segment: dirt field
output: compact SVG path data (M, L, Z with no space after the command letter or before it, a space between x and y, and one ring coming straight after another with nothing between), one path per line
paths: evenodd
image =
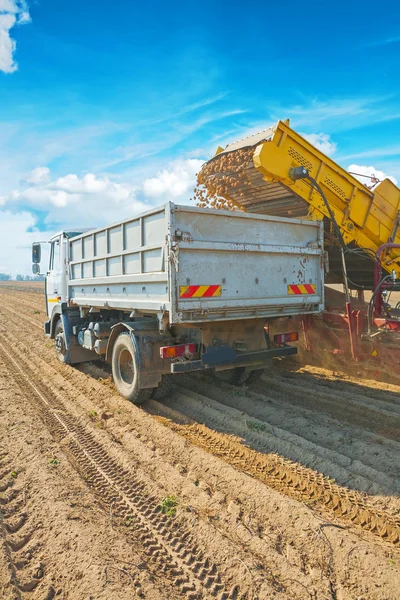
M78 369L65 366L57 361L52 343L43 336L44 307L43 286L11 283L0 286L0 599L69 600L145 598L151 600L239 599L394 600L400 599L400 387L354 379L331 371L279 362L256 385L243 389L220 383L207 376L181 376L168 400L136 407L116 394L108 372L95 363Z

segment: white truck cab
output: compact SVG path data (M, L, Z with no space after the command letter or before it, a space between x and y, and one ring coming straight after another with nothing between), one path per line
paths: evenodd
M47 314L50 320L56 306L67 301L68 291L69 245L68 240L71 238L90 230L90 228L84 228L79 231L75 230L66 230L56 233L49 241L50 247L49 262L48 269L46 273L45 284L46 306Z

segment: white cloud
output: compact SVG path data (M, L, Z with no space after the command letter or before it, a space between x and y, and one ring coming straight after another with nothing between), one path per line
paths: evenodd
M0 238L2 242L0 246L0 272L11 274L14 278L17 273L27 274L31 274L31 246L34 241L49 239L53 232L42 233L36 230L30 231L35 226L35 217L28 212L24 211L13 213L10 211L0 210ZM46 248L43 244L44 251L42 265L45 265L47 261L46 254Z
M38 167L31 172L26 180L28 186L12 191L8 197L3 197L3 201L20 202L31 205L36 208L43 207L65 207L83 201L87 202L87 197L97 195L93 203L108 201L116 203L134 199L134 189L132 185L125 183L118 183L111 181L109 177L88 173L81 177L75 174L71 174L51 180L50 171L47 167Z
M46 167L38 167L31 172L25 180L22 186L13 190L9 194L0 196L0 205L15 211L21 208L34 212L40 210L46 214L45 222L49 224L59 223L61 227L96 226L109 222L115 221L149 208L147 204L137 199L134 185L126 182L118 183L112 180L107 176L98 176L92 173L88 173L82 176L71 174L57 178L51 177L51 171Z
M397 181L395 177L387 175L386 173L372 166L365 166L353 164L348 167L348 171L352 173L361 183L370 187L374 184L374 178L382 181L386 178L390 180L397 185Z
M0 12L5 12L14 14L14 13L18 12L18 8L14 0L0 0Z
M181 198L187 201L196 182L196 175L200 169L204 161L197 159L188 159L186 160L178 160L172 163L168 169L164 169L158 173L156 177L146 179L143 183L143 192L146 197L151 198L164 198L165 200Z
M28 184L29 183L34 184L38 184L44 182L48 180L50 176L50 169L47 167L37 167L30 173L26 180Z
M54 177L48 167L41 166L36 168L27 175L19 187L0 197L0 237L2 241L0 255L0 272L22 273L26 274L30 273L30 246L32 241L49 239L51 235L46 229L57 230L65 228L95 227L115 222L147 210L153 206L171 201L188 203L195 183L195 176L204 161L197 159L182 159L173 162L154 177L143 180L136 185L126 181L116 181L111 176L88 173L81 176L72 173L59 177ZM36 216L40 217L41 230L34 233L27 231L38 223Z
M336 151L337 147L336 143L332 141L329 135L324 133L317 133L319 134L314 133L308 134L302 133L301 135L320 151L329 156L333 155Z
M15 40L11 38L10 31L15 25L30 23L30 17L26 3L22 0L0 0L0 71L7 73L11 73L17 70L18 66L14 59L14 53L16 48L16 44Z

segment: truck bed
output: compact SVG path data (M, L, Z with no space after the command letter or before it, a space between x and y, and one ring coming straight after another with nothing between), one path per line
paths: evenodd
M203 209L169 203L137 217L80 235L70 240L68 301L70 305L115 309L168 315L169 323L191 323L314 313L323 310L323 229L321 223L287 218L226 211Z

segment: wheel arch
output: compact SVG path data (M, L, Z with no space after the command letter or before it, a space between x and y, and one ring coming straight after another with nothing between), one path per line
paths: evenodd
M105 358L107 362L111 363L112 361L114 347L117 339L121 333L129 333L131 340L136 352L136 356L141 374L142 388L154 388L158 386L161 380L163 374L170 374L170 365L168 361L163 361L160 356L159 349L162 344L172 336L169 332L163 334L153 329L139 327L139 323L136 324L137 328L128 323L120 322L112 328L108 341Z
M53 308L53 309L50 320L50 339L55 339L55 331L57 323L61 318L62 310L61 311L61 306L57 305Z
M109 337L106 352L106 361L110 363L112 356L113 348L118 335L124 331L131 333L134 329L125 323L121 322L111 328L111 333Z

